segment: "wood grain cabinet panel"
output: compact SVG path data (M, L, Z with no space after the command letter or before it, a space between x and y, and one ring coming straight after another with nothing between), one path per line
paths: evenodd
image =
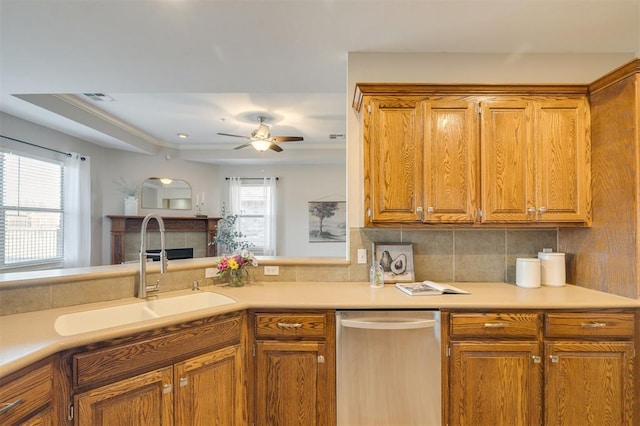
M587 100L583 97L568 99L511 100L482 102L481 135L481 149L483 222L590 223L591 219L591 179L589 125L589 110Z
M365 124L365 194L366 222L421 222L422 216L419 210L422 206L422 114L423 102L413 97L381 97L372 100L368 106Z
M443 342L445 346L443 377L443 408L444 424L455 425L541 425L630 426L638 424L638 380L636 348L638 344L638 312L630 310L622 312L553 312L443 312ZM493 332L491 324L500 324Z
M253 373L255 378L253 395L254 407L254 421L256 425L275 426L286 425L331 426L336 424L335 397L335 313L331 311L317 311L313 312L253 312L251 316L254 327L254 340Z
M591 222L591 168L589 107L585 89L557 86L542 87L528 86L465 86L358 84L355 108L360 111L362 119L364 163L364 222L366 226L446 224L480 224L497 226L501 224L535 224L539 226L589 226Z
M632 426L638 424L634 416L634 371L633 367L634 349L634 342L589 342L579 341L567 342L547 342L545 346L546 362L545 369L546 375L545 400L546 424L551 425L620 426Z
M104 386L74 396L74 404L77 410L75 425L80 426L145 425L170 426L174 424L173 409L173 367L167 367L155 370L118 382Z
M496 342L489 344L477 342L455 342L451 343L450 408L449 424L461 426L466 425L525 426L541 424L542 412L542 369L540 345L536 342Z
M14 380L0 386L0 425L27 425L31 424L52 425L53 421L52 405L53 395L53 367L51 363L47 363L32 370L28 369L22 372L20 376Z
M246 313L230 313L160 330L149 331L149 335L125 337L120 341L106 342L106 347L90 350L71 355L75 391L74 400L76 425L146 425L150 426L181 425L240 426L248 424L246 341Z

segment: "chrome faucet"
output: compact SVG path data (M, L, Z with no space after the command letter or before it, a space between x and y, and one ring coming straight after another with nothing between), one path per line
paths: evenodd
M160 273L162 274L166 272L167 266L167 260L165 248L165 229L163 220L158 214L149 214L144 217L141 227L140 265L139 284L137 298L146 299L148 292L157 292L159 289L159 280L155 285L147 286L146 281L146 267L147 261L146 234L147 224L153 217L158 223L161 241L161 249L159 254L160 260ZM157 255L157 253L152 254Z

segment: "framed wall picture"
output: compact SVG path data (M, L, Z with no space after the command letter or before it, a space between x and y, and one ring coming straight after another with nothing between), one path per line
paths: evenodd
M346 201L308 201L309 219L309 243L322 242L346 242Z
M374 262L378 262L382 266L384 273L384 283L411 282L415 282L412 243L373 243L372 253Z

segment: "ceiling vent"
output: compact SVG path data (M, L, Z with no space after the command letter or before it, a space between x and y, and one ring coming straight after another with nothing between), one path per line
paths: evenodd
M83 95L96 102L112 102L116 100L112 97L106 94L102 93L83 93Z

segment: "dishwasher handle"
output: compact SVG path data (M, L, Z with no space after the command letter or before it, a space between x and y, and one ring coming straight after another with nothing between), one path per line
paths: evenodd
M386 330L404 330L409 329L434 328L437 322L435 319L419 319L403 318L402 320L394 321L390 321L386 318L379 318L371 317L369 318L356 319L342 318L341 317L340 322L343 327L363 329Z

